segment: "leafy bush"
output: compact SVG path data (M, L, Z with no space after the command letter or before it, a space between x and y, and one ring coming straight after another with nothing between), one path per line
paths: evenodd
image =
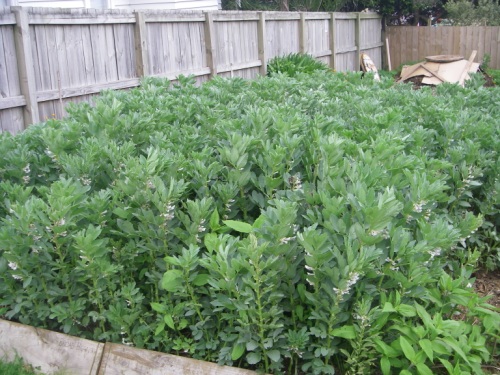
M297 53L292 53L285 56L279 56L275 57L268 62L267 71L269 76L275 74L279 73L287 75L290 77L294 77L300 73L310 74L317 71L329 72L330 70L328 66L322 62L317 60L310 55Z
M325 74L320 71L293 79L279 74L253 81L215 79L198 88L185 76L173 88L168 81L147 78L140 88L125 92L105 92L93 108L83 105L71 107L69 118L31 127L18 136L0 135L0 315L26 323L98 340L105 340L275 373L369 374L374 373L430 374L440 366L452 373L481 373L481 365L488 362L498 335L498 313L473 291L471 275L480 257L492 267L498 266L500 113L498 89L469 89L447 84L415 91L408 85L393 86L391 79L361 80L359 74Z
M466 0L452 0L443 5L448 15L452 22L452 25L461 26L500 26L500 5L497 1L491 0L478 0L477 2Z

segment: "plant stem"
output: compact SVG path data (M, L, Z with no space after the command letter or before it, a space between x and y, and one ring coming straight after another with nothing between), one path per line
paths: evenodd
M255 267L255 273L253 276L256 283L256 290L255 288L256 298L257 309L258 315L258 319L260 346L263 353L265 368L267 374L269 367L269 363L266 352L268 352L264 346L265 335L263 311L261 299L262 299L260 288L261 283L260 274L260 269L257 264Z

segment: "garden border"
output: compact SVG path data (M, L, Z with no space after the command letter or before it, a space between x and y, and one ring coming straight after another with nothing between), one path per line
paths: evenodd
M116 375L120 374L141 375L246 375L255 374L254 371L236 368L170 354L135 348L124 345L109 343L101 343L47 330L0 319L0 357L10 361L17 356L22 357L25 363L29 364L47 374L59 372L75 375Z

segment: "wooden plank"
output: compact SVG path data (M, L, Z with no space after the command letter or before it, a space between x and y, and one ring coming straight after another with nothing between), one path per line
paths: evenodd
M491 56L490 67L496 69L500 69L500 26L497 26L492 28L492 33L491 52Z
M165 23L188 22L205 22L205 17L203 13L199 14L182 14L178 15L172 14L166 14L144 13L145 22L150 23Z
M491 62L492 52L492 27L487 27L485 28L484 41L484 52L483 59L486 54L490 56L490 60Z
M206 66L204 63L204 58L205 52L203 48L203 43L201 38L202 34L202 26L200 23L196 23L191 22L188 25L191 44L190 59L190 65L189 65L191 69L197 69Z
M150 74L149 54L148 47L149 43L147 38L148 36L146 26L145 16L143 12L135 12L136 22L134 30L135 42L136 71L137 77L144 77Z
M361 50L363 50L376 49L384 46L384 43L382 42L375 42L377 43L372 43L363 45L361 46Z
M487 48L485 44L486 35L486 31L487 27L485 26L478 26L477 29L478 33L477 37L478 39L475 45L478 52L478 58L481 62L483 60L485 53L485 49Z
M335 39L336 27L336 21L335 14L334 12L330 14L329 27L329 45L332 52L332 54L330 58L330 68L333 70L337 69L336 68L335 60L336 54L336 43Z
M65 35L67 55L67 70L72 72L69 75L69 82L71 87L79 87L87 84L87 80L85 72L85 62L83 57L82 34L82 29L85 25L82 26L78 25L73 25L71 26L63 26L63 31Z
M97 93L103 90L108 89L124 89L139 86L140 82L139 78L133 78L119 81L102 83L98 83L86 86L69 88L63 88L59 91L58 89L48 90L37 93L37 101L42 102L56 100L61 96L61 98L67 98Z
M11 90L9 86L9 74L7 73L8 65L12 65L7 61L11 59L6 55L15 52L15 48L11 47L9 48L5 46L4 40L12 39L13 43L13 33L8 33L12 27L8 26L4 26L0 28L0 98L8 97L12 95ZM17 65L15 55L13 59L14 66ZM13 80L18 78L16 75L11 78Z
M358 51L358 47L356 46L352 47L346 47L341 49L337 49L336 54L343 54L352 52L356 52Z
M354 69L355 71L359 71L360 62L361 54L361 37L360 33L361 23L360 13L358 11L357 15L355 27L355 34L356 54L356 61Z
M196 375L200 374L207 375L245 375L256 374L252 371L225 366L221 366L213 363L157 352L134 348L123 345L106 343L98 375L120 375L118 374L139 375Z
M0 50L0 96L13 96L21 94L21 89L19 79L18 63L17 59L15 41L15 28L11 26L5 26L0 28L0 44L1 42Z
M300 15L299 26L299 52L302 53L306 53L307 51L307 31L305 13L301 11Z
M16 23L15 15L11 13L6 13L8 14L3 13L5 14L0 14L0 26L9 25L15 25Z
M295 20L299 20L300 18L300 14L293 12L267 12L266 15L266 19L270 21L282 21Z
M334 13L336 14L336 18L337 20L341 20L354 19L354 20L358 18L358 14L356 13Z
M474 50L469 58L467 63L465 67L460 76L459 82L459 85L463 86L464 84L464 82L468 74L470 68L476 56L477 52L478 51Z
M127 27L130 25L122 24L116 24L112 26L113 37L115 42L116 58L117 80L121 80L129 78L128 74L130 63L128 60L128 55L127 51L134 47L135 50L135 42L131 45L129 45L129 40L127 40Z
M205 18L206 16L205 25L205 40L206 46L207 62L208 66L211 70L210 77L217 76L217 54L215 40L215 36L213 16L212 12L205 12Z
M187 76L192 75L196 77L209 76L211 72L210 68L206 67L206 68L195 69L189 70L170 72L152 75L154 77L162 78L166 78L170 80L176 80L180 74L181 75Z
M259 18L258 26L257 30L258 38L258 57L261 62L260 74L264 76L267 74L267 65L266 42L266 12L258 12Z
M10 97L4 98L0 98L0 110L8 109L18 107L24 106L26 105L26 101L24 97L25 96L12 96Z
M26 100L26 105L24 108L24 126L26 127L31 124L40 122L38 107L36 99L36 84L32 54L31 40L27 13L20 7L11 7L16 19L15 34L15 41L21 91Z
M95 342L41 329L39 329L8 321L0 320L0 353L6 356L8 360L12 360L18 355L22 357L25 362L35 367L39 367L42 372L49 373L61 372L76 375L93 375L97 374L99 364L104 348L104 344Z
M329 20L331 16L330 17L330 13L324 12L306 12L305 15L305 19L308 20Z
M359 15L360 18L363 19L378 19L382 20L382 18L379 14L374 12L375 13L370 13L360 12Z
M14 135L24 130L24 123L23 108L12 108L10 109L5 109L0 111L0 134L2 131L9 132ZM1 344L0 347L1 350Z
M258 13L254 12L250 13L238 12L225 13L219 12L215 12L213 16L214 21L217 22L232 21L230 22L241 21L258 21L259 19Z
M391 59L390 50L389 40L390 39L386 38L386 49L387 67L390 72L392 69Z
M36 86L38 92L43 86L42 79L46 79L41 71L44 66L46 69L46 63L47 59L46 52L45 31L43 26L32 26L30 31L32 38L32 52L34 63ZM40 46L44 46L44 48L40 48Z
M229 65L221 66L218 67L218 72L220 73L234 71L240 70L257 67L260 67L262 64L260 60L256 60L256 61L247 62L243 63L238 63Z
M114 81L119 81L117 63L117 50L116 43L113 31L114 25L105 25L105 42L106 40L104 51L106 52L105 57L106 65L105 63L106 71L106 77L105 82Z
M331 50L323 50L325 51L320 51L312 53L310 53L313 57L318 58L329 56L333 55Z

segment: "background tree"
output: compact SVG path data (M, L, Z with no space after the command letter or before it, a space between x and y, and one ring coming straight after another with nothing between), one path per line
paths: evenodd
M493 0L478 0L477 5L473 1L465 0L451 0L444 6L447 13L447 17L453 25L462 26L476 25L489 26L500 26L500 3Z

